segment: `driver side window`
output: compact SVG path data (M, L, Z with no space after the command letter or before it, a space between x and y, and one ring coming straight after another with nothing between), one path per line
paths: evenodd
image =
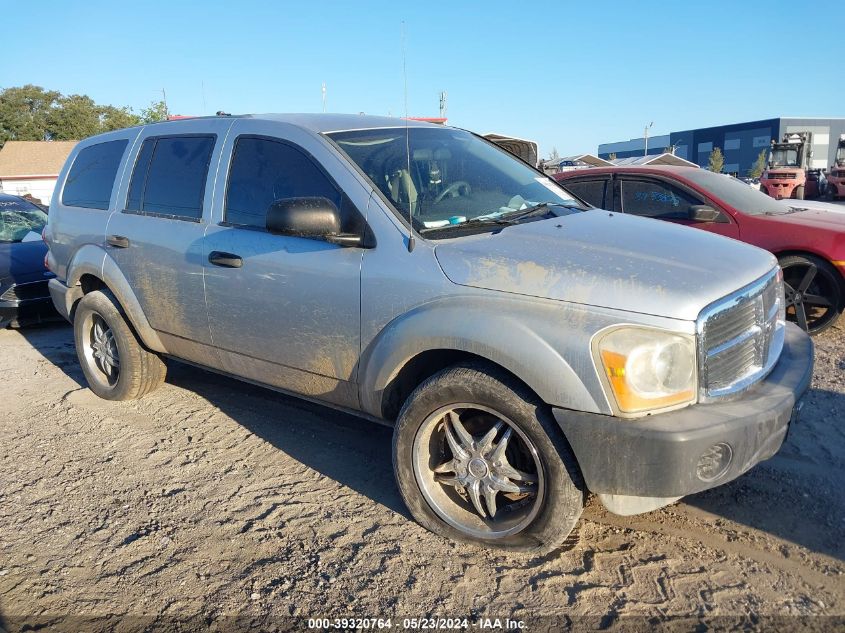
M688 219L690 206L704 203L678 187L662 181L649 179L621 179L621 191L622 211L629 214L667 220Z
M267 210L273 202L280 199L300 197L326 197L341 209L341 194L325 175L305 153L283 142L260 137L242 136L236 141L229 173L225 202L224 221L233 225L265 229Z

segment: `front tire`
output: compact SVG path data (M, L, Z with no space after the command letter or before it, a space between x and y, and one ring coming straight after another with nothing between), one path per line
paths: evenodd
M804 185L800 185L795 188L794 193L794 198L800 200L804 200L805 198L805 189Z
M832 265L823 259L810 255L789 255L779 259L784 277L787 318L812 335L820 333L835 323L840 316L845 306L845 291L842 277Z
M447 538L508 551L547 552L562 544L572 531L584 507L584 488L577 462L549 410L530 390L495 368L473 363L448 368L426 380L411 394L400 412L393 439L394 471L402 497L415 519L429 530Z
M79 361L91 391L103 399L118 401L136 399L156 389L163 383L167 368L159 356L143 348L122 314L115 298L107 291L93 291L83 297L76 308L73 322L75 343Z

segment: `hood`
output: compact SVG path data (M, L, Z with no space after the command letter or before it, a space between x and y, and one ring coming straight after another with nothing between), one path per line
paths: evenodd
M10 243L6 242L0 242L0 282L4 282L10 279L17 283L21 283L47 277L48 272L44 267L44 258L47 252L47 246L40 241Z
M790 200L787 206L796 209L801 209L800 211L779 215L756 215L754 219L762 219L768 222L779 224L785 227L811 227L823 230L827 232L845 233L845 206L838 210L828 210L821 206L829 203L795 200Z
M446 276L456 284L626 311L694 321L703 307L752 282L770 271L776 264L775 256L758 248L724 237L662 221L640 218L598 210L507 227L497 233L487 233L437 242L435 254Z

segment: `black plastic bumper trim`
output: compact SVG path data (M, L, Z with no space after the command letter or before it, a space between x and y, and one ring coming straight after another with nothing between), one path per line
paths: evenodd
M578 461L587 487L596 493L654 497L678 497L721 485L739 476L756 464L774 455L783 443L797 403L809 387L813 365L813 343L807 334L792 324L787 324L784 347L780 359L768 376L738 399L722 402L693 405L684 409L633 420L623 419L605 415L554 409L554 416L569 442ZM728 443L734 456L726 473L711 481L700 480L696 472L698 460L707 449L719 442Z

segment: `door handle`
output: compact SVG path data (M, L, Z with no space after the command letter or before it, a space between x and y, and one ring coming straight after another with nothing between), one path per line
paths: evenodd
M225 252L217 251L211 251L209 254L208 259L210 263L217 266L233 268L239 268L243 266L243 261L241 257L237 255Z
M130 244L128 237L117 235L109 235L106 240L109 245L118 248L128 248Z

